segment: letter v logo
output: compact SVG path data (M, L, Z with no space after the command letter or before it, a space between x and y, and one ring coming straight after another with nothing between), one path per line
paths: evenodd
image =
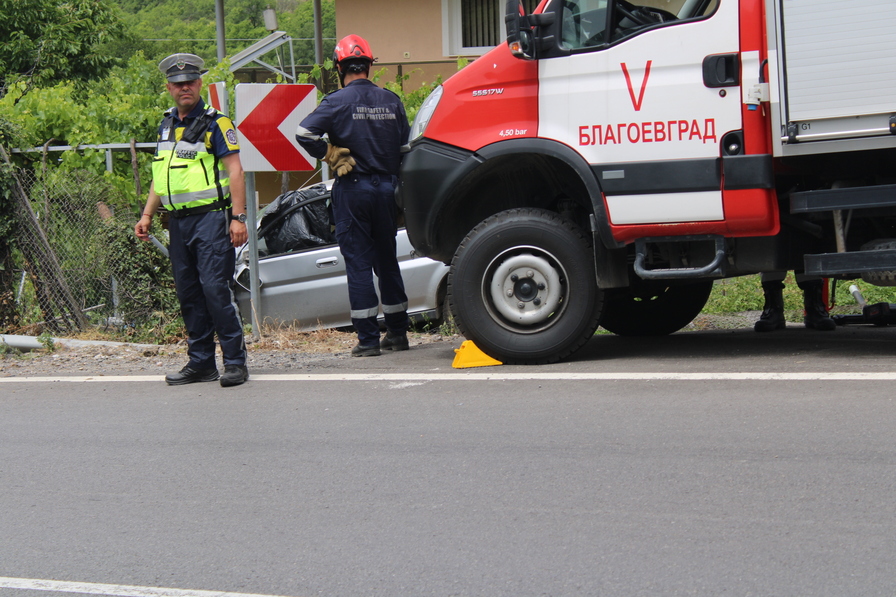
M635 111L640 111L651 67L652 60L647 60L644 76L637 99L636 100L630 75L626 63L621 63L622 70L624 74L631 100Z

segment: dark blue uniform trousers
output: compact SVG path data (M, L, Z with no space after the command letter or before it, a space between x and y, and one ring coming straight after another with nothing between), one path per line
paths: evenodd
M386 328L395 334L404 334L408 330L407 299L396 254L397 208L394 197L396 178L390 175L349 173L335 182L332 190L333 208L336 225L336 235L346 266L352 323L358 333L359 343L363 346L379 345L380 335L377 316L380 301L374 288L373 273L377 275Z
M246 352L241 323L232 290L235 256L229 233L230 219L227 211L216 211L169 219L170 254L178 299L189 335L188 346L189 365L196 369L215 369L215 331L221 345L224 365L246 365Z

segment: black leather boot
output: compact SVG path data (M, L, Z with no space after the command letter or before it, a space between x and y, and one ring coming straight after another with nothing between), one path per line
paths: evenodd
M406 334L394 334L390 331L387 331L386 336L380 341L380 348L383 350L400 351L409 350L409 342Z
M830 317L823 299L823 291L824 281L819 279L819 280L806 281L798 284L804 295L804 305L805 311L804 324L807 328L811 328L822 331L831 331L836 328L836 324Z
M762 285L765 301L763 311L759 319L754 325L754 331L759 332L768 332L786 328L786 322L784 316L783 294L784 284L780 281L773 282L763 282Z
M220 385L223 387L230 387L242 384L248 380L249 376L248 370L245 365L225 365L225 371L220 377Z
M182 385L199 382L211 382L219 379L219 373L217 369L195 369L188 365L178 372L165 375L165 380L168 385Z

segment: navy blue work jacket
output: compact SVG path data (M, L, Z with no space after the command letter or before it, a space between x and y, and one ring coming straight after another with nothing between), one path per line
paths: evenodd
M326 133L331 144L349 149L356 162L354 171L366 174L383 174L398 175L401 158L400 147L408 142L409 126L404 107L399 97L392 92L378 87L368 79L356 79L343 88L324 97L318 107L302 121L297 130L296 138L300 145L313 157L321 159L326 155L327 143L321 137Z

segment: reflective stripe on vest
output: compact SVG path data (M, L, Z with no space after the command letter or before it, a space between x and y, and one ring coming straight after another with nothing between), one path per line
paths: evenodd
M180 126L173 132L177 141L162 140L158 143L157 154L153 159L152 168L155 192L161 197L163 206L169 210L182 209L205 206L228 197L230 192L228 173L218 158L209 152L205 141L210 138L210 131L204 134L201 141L190 143L180 140L186 127Z

